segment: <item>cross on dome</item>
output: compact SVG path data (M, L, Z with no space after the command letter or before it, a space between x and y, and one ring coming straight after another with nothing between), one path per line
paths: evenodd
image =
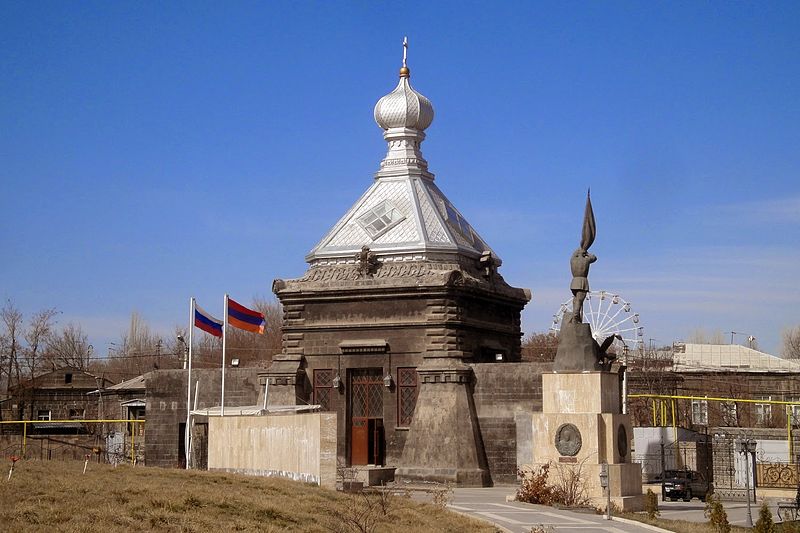
M374 113L375 120L381 128L388 131L397 128L405 128L417 130L421 132L430 126L434 115L433 106L427 98L412 88L409 81L410 73L407 62L408 39L404 36L403 45L403 62L399 73L400 79L398 84L394 90L380 99L375 106Z

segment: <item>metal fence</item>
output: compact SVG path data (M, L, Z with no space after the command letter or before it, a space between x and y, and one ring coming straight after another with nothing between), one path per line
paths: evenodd
M37 458L43 460L83 459L87 456L96 457L98 461L116 464L127 462L134 464L142 461L144 456L144 419L99 419L97 420L38 420L0 421L0 427L6 430L0 437L0 456L17 456L21 458Z

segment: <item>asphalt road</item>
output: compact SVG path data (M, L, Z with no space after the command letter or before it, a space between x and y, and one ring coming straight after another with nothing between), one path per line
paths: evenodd
M507 496L514 494L515 487L493 487L489 488L455 488L449 508L494 524L513 533L529 533L534 526L543 526L545 530L560 533L583 533L606 532L610 533L658 531L665 531L642 524L622 519L613 518L610 522L600 515L561 510L545 506L506 501ZM695 499L690 502L658 502L662 518L700 522L708 522L704 515L705 503ZM743 502L723 502L730 523L734 525L746 526L747 504ZM754 523L757 520L761 502L751 504L751 515ZM776 499L768 499L774 520L778 522ZM415 497L430 499L429 495L421 494Z
M637 523L624 522L617 520L608 521L601 515L560 510L551 507L506 501L506 496L514 493L514 487L493 487L491 488L458 488L454 490L453 499L449 506L452 510L464 513L489 522L515 533L530 533L532 527L541 526L558 533L616 533L648 531L647 527Z
M689 502L677 501L678 502L665 501L659 501L659 509L661 514L661 518L680 520L686 520L696 522L708 522L704 515L705 503L693 498L693 500ZM747 509L747 502L738 502L723 501L728 518L730 524L744 527L746 525ZM760 499L757 503L751 503L751 511L752 523L756 523L761 505ZM767 502L772 512L774 521L778 523L777 510L777 499L767 499Z

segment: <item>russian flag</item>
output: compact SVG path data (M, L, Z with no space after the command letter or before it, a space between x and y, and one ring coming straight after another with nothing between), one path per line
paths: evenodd
M256 333L263 334L265 329L265 319L263 314L245 307L228 297L228 323L232 326L244 330Z
M197 305L195 305L194 318L194 325L200 329L216 337L222 337L223 322L214 318Z

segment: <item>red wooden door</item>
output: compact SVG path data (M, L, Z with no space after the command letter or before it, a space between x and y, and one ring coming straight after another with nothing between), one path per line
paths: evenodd
M368 420L365 418L354 419L351 428L351 464L356 465L365 465L369 463L369 449Z
M352 369L351 374L351 430L350 434L351 444L351 465L378 464L383 463L383 395L382 368L374 369Z

